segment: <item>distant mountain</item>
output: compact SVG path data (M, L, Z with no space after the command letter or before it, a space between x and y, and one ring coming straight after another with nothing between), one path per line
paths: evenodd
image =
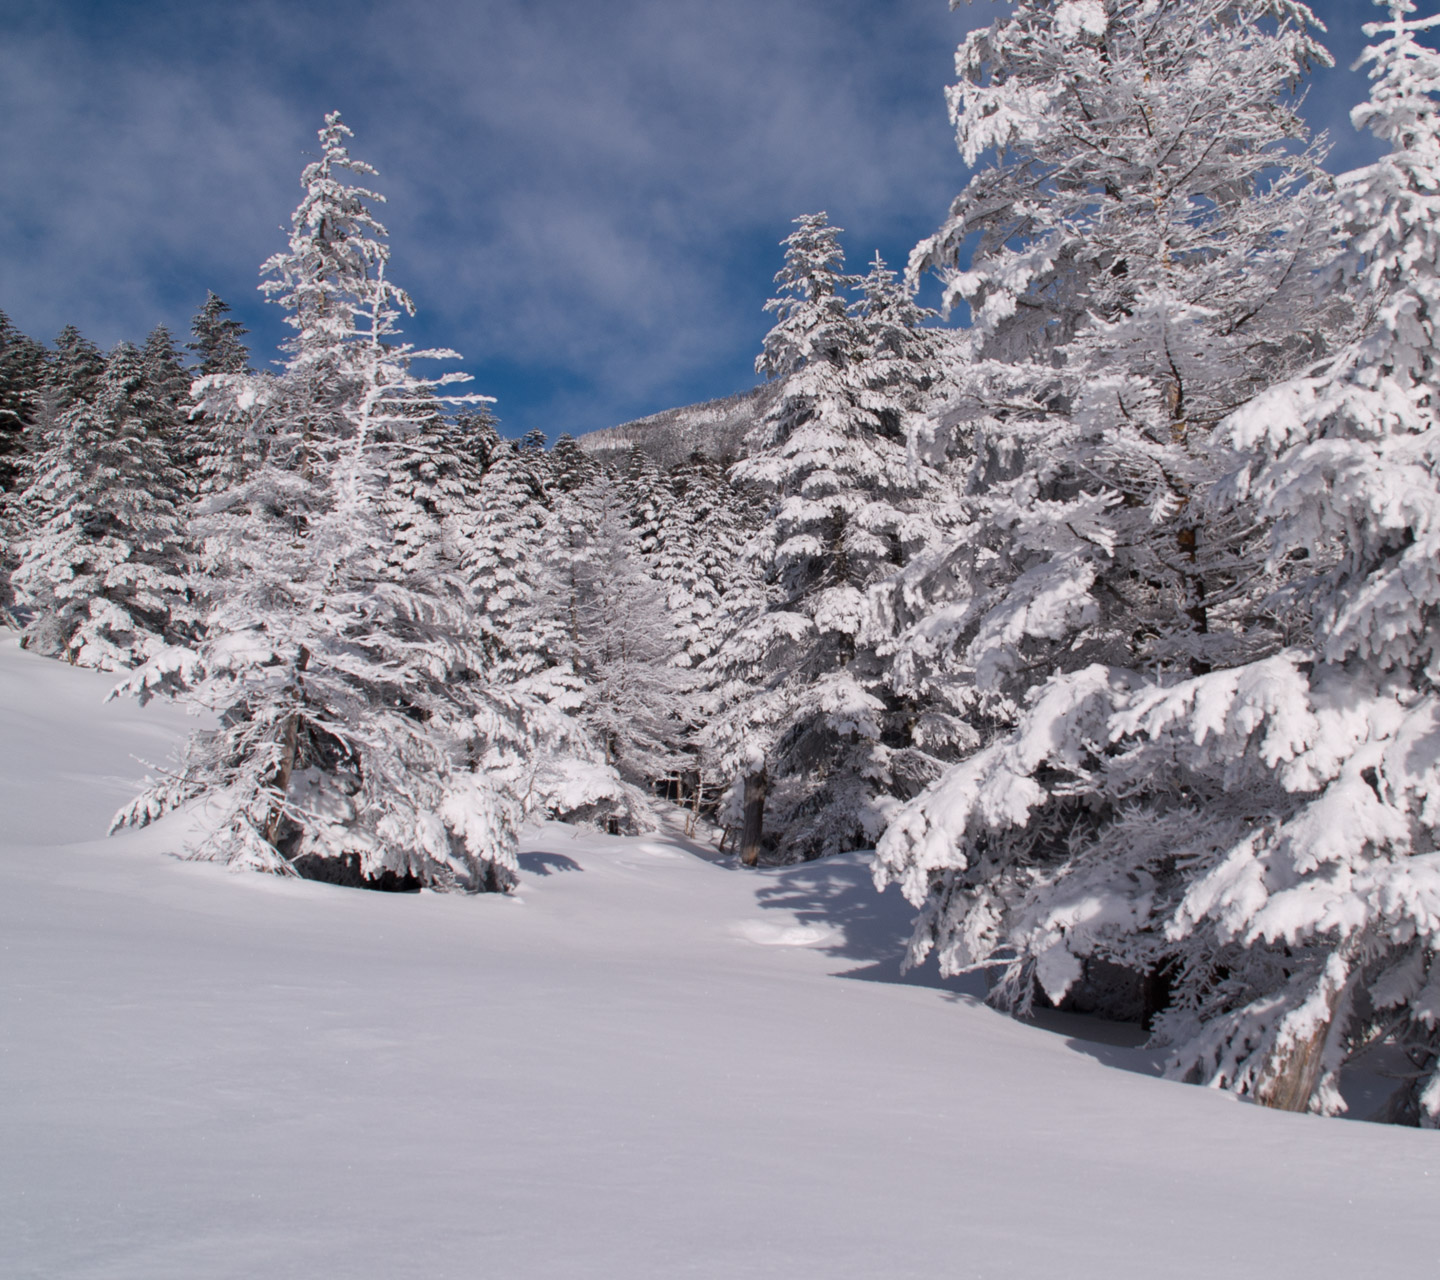
M777 384L767 384L725 398L667 410L628 423L587 433L577 438L581 448L601 461L612 459L638 445L662 467L673 466L696 454L730 463L743 454L743 440L768 409L774 397Z

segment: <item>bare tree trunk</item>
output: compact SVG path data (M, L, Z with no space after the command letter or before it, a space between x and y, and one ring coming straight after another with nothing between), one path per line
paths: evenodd
M755 867L758 863L762 837L765 801L768 791L768 774L763 765L760 772L746 776L744 783L745 813L740 849L740 860L743 865Z
M1346 980L1331 978L1325 1000L1327 1014L1307 1037L1272 1053L1265 1065L1255 1086L1255 1100L1262 1105L1276 1109L1297 1112L1307 1112L1319 1084L1327 1046L1332 1032L1337 1032L1336 1015L1348 990Z
M283 803L293 772L296 755L298 724L298 713L292 712L286 721L282 736L282 753L280 765L274 784L280 798L272 807L266 823L265 838L271 845L275 844L283 814Z
M703 775L697 772L696 779L692 789L692 803L686 821L684 833L687 838L693 838L697 828L703 790Z

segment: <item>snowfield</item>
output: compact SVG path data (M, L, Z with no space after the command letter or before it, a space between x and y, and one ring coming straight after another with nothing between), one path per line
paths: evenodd
M965 986L920 973L898 982L898 956L911 912L895 895L875 896L863 856L753 874L678 836L614 839L550 825L528 840L516 896L384 895L238 873L164 856L184 838L174 825L105 839L108 817L188 726L175 707L101 703L111 679L22 653L9 638L0 647L4 822L0 838L0 1276L103 1279L602 1278L1271 1277L1434 1275L1440 1265L1440 1134L1276 1113L1154 1078L1146 1053L1017 1024L985 1008Z

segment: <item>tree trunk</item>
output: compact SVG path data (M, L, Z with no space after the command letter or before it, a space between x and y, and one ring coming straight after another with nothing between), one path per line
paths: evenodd
M282 736L282 757L274 784L280 798L272 807L266 823L265 840L273 846L276 841L283 816L283 804L293 772L296 755L298 724L298 714L293 711L287 719Z
M1324 1052L1331 1024L1327 1020L1307 1038L1272 1056L1256 1085L1255 1098L1258 1103L1271 1108L1295 1112L1307 1112L1319 1080Z
M759 772L746 777L744 783L745 810L743 831L740 848L740 860L743 865L754 867L758 864L762 837L765 801L768 791L768 774L763 766Z
M1296 1112L1308 1111L1321 1077L1327 1044L1333 1031L1338 1031L1336 1017L1348 990L1347 978L1348 961L1342 954L1331 957L1324 980L1328 988L1323 995L1326 1015L1308 1036L1272 1052L1256 1083L1254 1095L1257 1102L1271 1108Z

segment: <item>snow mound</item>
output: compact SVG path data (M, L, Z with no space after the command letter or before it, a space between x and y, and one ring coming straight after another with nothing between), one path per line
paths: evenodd
M732 928L736 935L752 943L768 946L805 947L825 945L836 941L840 936L840 931L832 926L813 924L782 924L761 920L743 920L735 923Z

